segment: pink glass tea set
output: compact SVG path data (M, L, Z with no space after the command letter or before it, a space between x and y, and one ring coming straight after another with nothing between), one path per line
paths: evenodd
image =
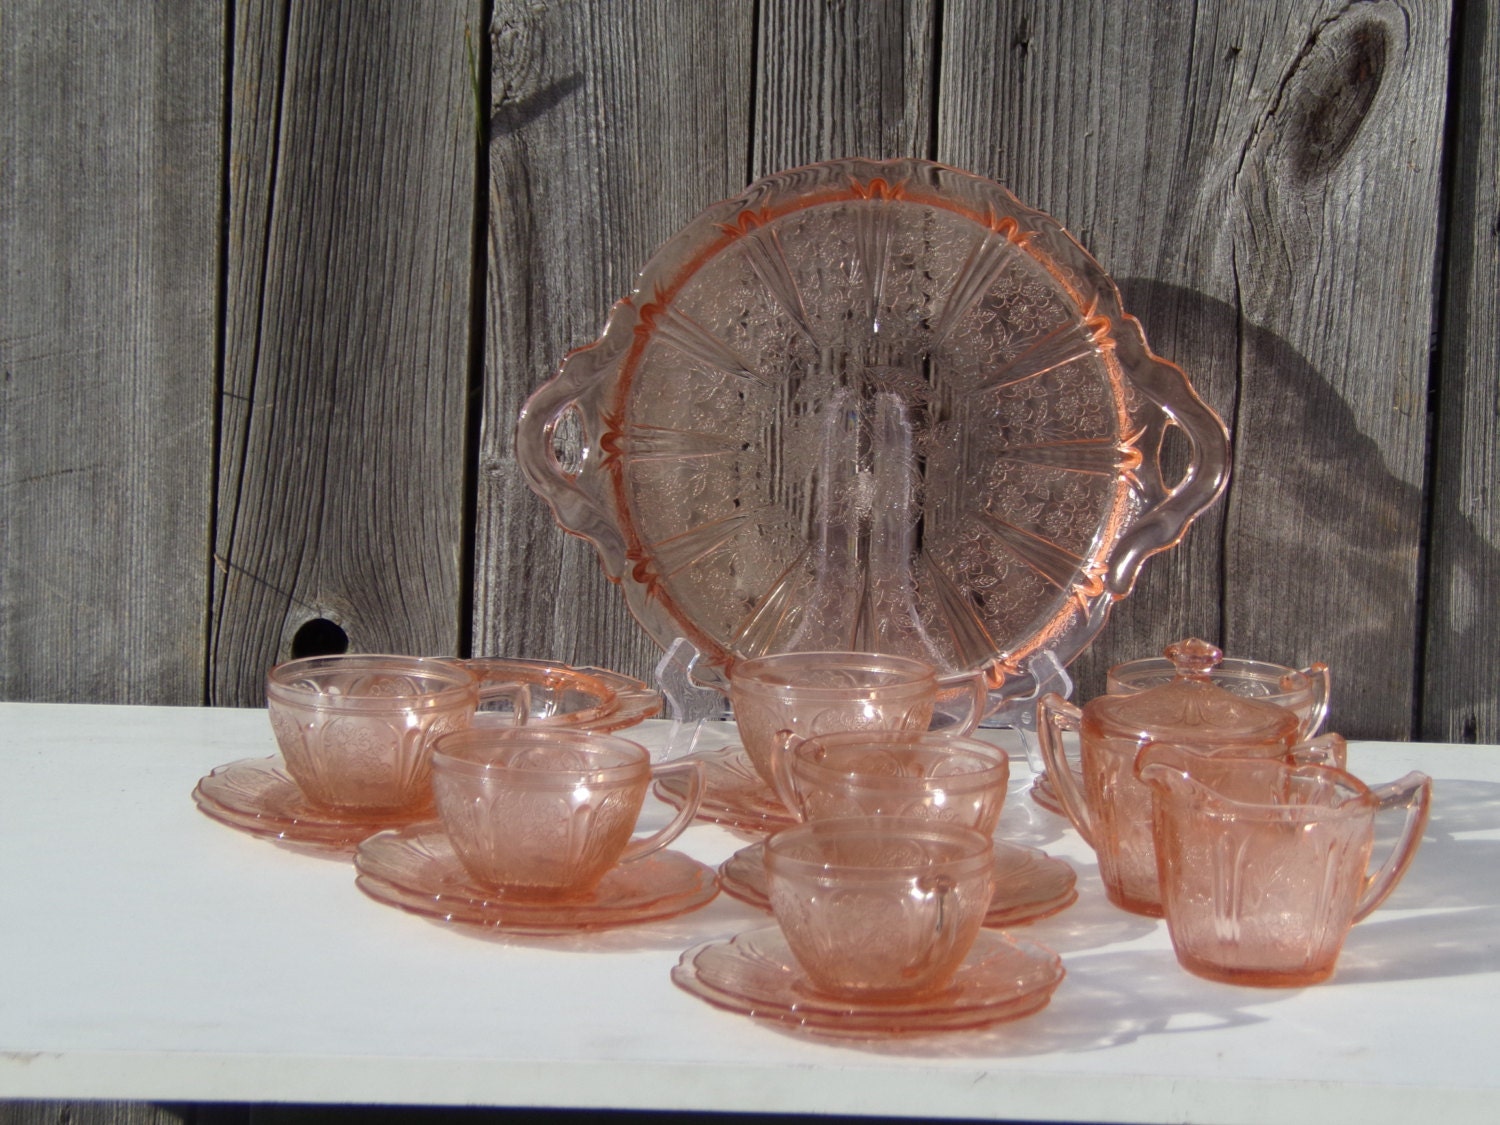
M1165 918L1180 965L1199 975L1240 984L1296 986L1328 978L1350 926L1381 904L1405 871L1425 826L1432 783L1419 773L1373 788L1347 773L1343 740L1320 730L1328 710L1329 671L1229 658L1197 639L1112 669L1104 695L1075 708L1064 668L1094 638L1151 555L1173 547L1227 483L1228 434L1179 369L1152 354L1109 278L1059 224L990 181L927 162L846 160L780 173L707 210L659 249L594 344L572 353L527 403L517 425L517 460L564 530L590 540L637 620L670 653L687 651L690 690L731 706L739 743L710 751L678 738L687 718L714 712L614 672L524 660L352 655L294 659L269 673L266 698L280 757L220 766L193 791L201 810L233 828L303 846L353 852L357 886L372 899L433 920L537 936L678 918L723 892L773 915L774 924L688 948L670 974L678 987L716 1007L843 1039L959 1031L1024 1016L1045 1006L1065 975L1058 955L1007 930L1066 909L1079 893L1067 862L996 836L1012 764L979 725L1021 730L1037 804L1066 817L1096 852L1105 893L1121 909ZM715 822L750 841L715 870L668 846L695 821ZM664 694L674 733L660 761L627 737L630 727L662 711ZM1372 873L1376 815L1389 813L1403 826ZM637 821L652 794L673 811L659 829L638 836ZM1170 431L1187 450L1176 480L1164 478L1160 453Z

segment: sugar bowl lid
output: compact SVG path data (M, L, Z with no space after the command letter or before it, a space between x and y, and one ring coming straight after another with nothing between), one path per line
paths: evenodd
M1209 671L1214 682L1237 695L1256 698L1298 711L1309 710L1320 703L1326 705L1328 668L1320 662L1300 669L1260 660L1225 657ZM1106 690L1112 694L1131 694L1170 682L1178 675L1175 663L1164 655L1131 660L1114 665L1107 673Z
M1164 652L1176 672L1172 679L1130 694L1108 694L1095 698L1084 709L1084 724L1097 727L1108 736L1178 742L1219 748L1286 747L1296 741L1300 724L1297 715L1283 706L1232 692L1216 684L1214 672L1224 657L1220 649L1200 639L1192 638L1170 644Z

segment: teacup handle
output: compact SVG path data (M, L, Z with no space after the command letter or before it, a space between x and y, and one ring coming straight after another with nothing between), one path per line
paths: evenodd
M513 715L513 725L517 727L525 726L530 716L530 686L525 683L513 681L482 681L478 693L480 706L504 700L510 701Z
M705 785L706 767L701 760L680 759L654 765L652 769L653 781L678 773L691 773L689 785L681 808L668 824L653 834L632 841L620 855L618 862L623 863L639 859L661 849L674 840L691 824L699 809Z
M510 701L514 717L513 725L518 727L526 725L530 715L530 685L519 681L502 679L499 673L488 673L483 670L483 662L473 663L463 657L444 657L443 661L467 670L479 680L478 703L480 708L487 704L504 700Z
M1047 693L1037 704L1037 735L1048 778L1068 818L1089 846L1094 847L1093 828L1086 801L1065 751L1063 732L1080 730L1082 711L1056 693Z
M800 793L796 786L790 756L795 749L807 740L790 730L781 730L776 732L771 741L770 752L770 774L776 794L794 818L800 821L805 820Z
M950 718L952 725L941 728L960 735L968 735L974 731L987 712L989 704L988 685L985 672L978 671L939 679L937 696L934 707L935 715Z
M1391 893L1406 871L1419 845L1429 817L1432 785L1431 777L1417 771L1413 771L1399 780L1370 788L1378 803L1377 812L1393 809L1404 809L1405 818L1401 833L1380 869L1365 879L1364 889L1353 916L1353 922L1358 922L1375 910Z
M955 908L950 908L948 900L958 888L953 879L945 875L925 876L918 880L916 889L923 894L922 908L931 914L932 920L928 928L940 937L926 947L925 954L917 965L911 966L914 971L923 972L933 962L946 959L958 939L960 928L957 922L962 912ZM990 893L993 897L994 882L992 878L990 885Z

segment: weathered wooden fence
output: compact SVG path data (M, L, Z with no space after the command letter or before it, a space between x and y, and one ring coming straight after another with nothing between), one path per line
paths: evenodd
M509 443L518 406L570 348L590 341L651 250L704 206L774 169L837 156L926 156L994 177L1063 221L1115 276L1157 351L1183 366L1234 431L1235 473L1227 496L1173 554L1156 559L1077 670L1089 695L1107 664L1200 633L1239 655L1334 666L1334 725L1352 735L1500 741L1500 528L1489 501L1500 479L1500 13L1494 0L1161 0L826 0L137 0L7 0L0 25L0 698L186 704L258 704L267 665L345 637L353 649L550 656L648 674L655 654L584 544L564 538L519 478ZM5 1113L42 1121L41 1106Z
M590 341L651 250L702 208L768 171L840 155L926 156L996 178L1064 222L1112 273L1157 351L1181 365L1234 431L1235 470L1228 494L1173 553L1157 558L1077 670L1089 695L1106 664L1200 633L1239 655L1333 665L1336 725L1350 735L1500 740L1500 625L1496 519L1499 248L1500 15L1493 0L1234 0L1121 4L1111 0L725 0L185 0L97 5L74 0L10 0L0 18L0 361L0 696L11 699L257 704L268 664L344 637L353 649L550 656L648 674L655 655L585 543L565 538L517 474L510 434L519 405L570 348Z

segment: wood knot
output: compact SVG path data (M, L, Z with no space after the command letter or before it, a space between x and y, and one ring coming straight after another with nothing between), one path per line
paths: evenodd
M1349 151L1382 85L1389 52L1389 31L1377 21L1364 21L1319 40L1304 58L1287 114L1290 167L1296 178L1305 181L1324 178Z

